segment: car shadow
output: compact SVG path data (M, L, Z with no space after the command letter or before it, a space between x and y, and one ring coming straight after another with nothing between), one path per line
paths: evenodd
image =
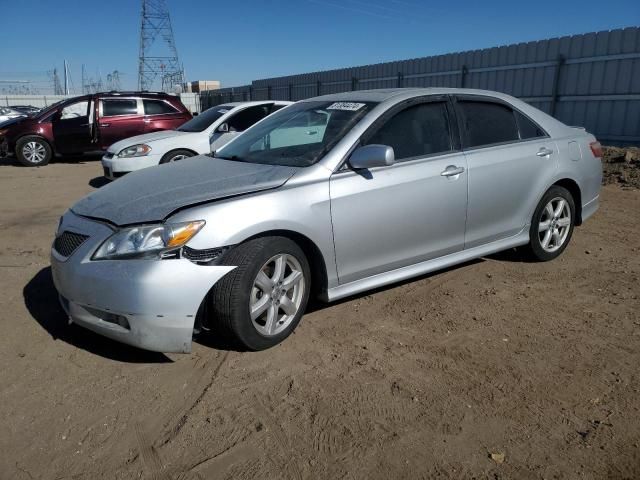
M163 353L147 351L120 343L73 324L69 325L66 314L58 302L58 294L53 284L51 268L47 267L39 271L26 285L23 289L23 294L25 305L31 315L49 334L55 340L62 341L96 355L113 360L125 363L167 363L173 361Z
M110 180L103 176L98 176L100 177L95 177L89 180L88 184L92 187L95 188L100 188L107 184L111 183L111 180Z
M56 156L51 160L50 164L81 164L95 162L101 160L103 153L92 152L92 153L77 155L72 155ZM32 168L44 168L47 166L41 167L28 167L21 164L19 162L15 156L7 156L3 157L0 157L0 167L9 167Z
M448 272L460 269L473 265L484 262L483 258L472 259L472 260L428 273L401 281L392 283L384 286L369 290L328 303L315 298L310 298L306 313L310 313L323 310L326 308L345 303L371 295L387 291L429 278L436 277Z

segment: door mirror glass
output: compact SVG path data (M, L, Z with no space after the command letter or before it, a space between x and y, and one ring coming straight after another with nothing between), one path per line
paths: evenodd
M349 160L350 166L354 169L367 169L375 167L394 165L395 160L394 149L390 146L375 144L360 147L353 152Z
M217 132L221 133L225 133L229 132L229 125L225 122L226 123L222 123L217 129Z

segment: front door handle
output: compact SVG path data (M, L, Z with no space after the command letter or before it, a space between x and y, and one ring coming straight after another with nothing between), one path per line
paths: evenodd
M542 157L550 156L553 152L554 151L545 147L541 147L537 153L536 154L537 156Z
M465 171L464 167L458 167L454 165L448 165L444 171L442 171L440 175L445 177L456 176L464 172Z
M103 128L109 127L110 125L110 123L100 123L99 126Z

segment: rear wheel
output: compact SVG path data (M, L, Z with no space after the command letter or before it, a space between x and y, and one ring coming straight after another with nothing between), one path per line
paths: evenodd
M160 161L160 164L170 163L194 156L194 153L187 150L181 149L177 150L171 151L164 155Z
M208 323L214 331L221 330L244 347L251 350L262 350L276 345L289 336L299 323L307 305L310 288L310 269L304 253L296 243L286 237L265 237L252 240L236 247L225 255L223 264L237 266L215 285L209 298L210 304L208 310L212 316Z
M533 215L530 230L530 242L528 246L529 252L533 259L540 261L548 261L557 258L567 246L572 236L575 219L575 206L573 197L568 190L559 186L552 186L545 194L539 203Z
M40 137L34 136L27 136L19 139L16 144L16 156L21 164L27 166L43 166L49 163L53 154L52 150L48 142Z

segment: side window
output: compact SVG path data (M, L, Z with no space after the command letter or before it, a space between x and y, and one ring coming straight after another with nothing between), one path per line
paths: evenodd
M239 112L227 121L230 131L242 132L265 117L269 114L269 105L261 105L247 108Z
M274 104L271 108L270 112L273 113L283 108L288 105L282 105Z
M478 101L459 101L458 104L461 110L466 134L466 147L475 147L519 140L519 135L513 110L505 105L497 103Z
M524 115L517 111L515 111L516 118L521 139L530 139L542 137L546 137L546 133L532 121Z
M88 116L88 101L81 101L67 106L62 109L60 119L63 120Z
M177 111L175 108L166 102L160 100L156 100L150 99L151 100L144 99L143 102L144 107L144 111L146 115L154 115L176 113Z
M102 116L105 117L112 116L133 115L137 114L137 100L133 99L104 99L102 102L103 109L102 110Z
M367 140L365 144L381 144L393 147L396 159L399 160L451 151L452 147L446 105L443 101L416 105L408 108L398 113L389 120Z

